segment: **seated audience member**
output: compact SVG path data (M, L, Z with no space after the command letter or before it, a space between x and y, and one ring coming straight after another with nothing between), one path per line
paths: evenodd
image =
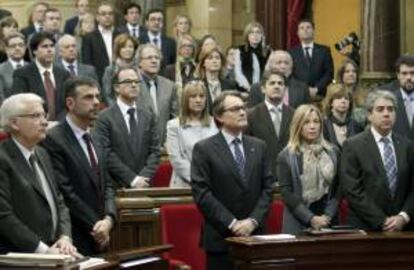
M43 101L38 95L26 93L15 95L6 99L0 108L1 122L2 128L12 136L0 145L0 253L15 252L61 254L76 255L76 248L72 245L71 236L71 222L68 211L56 184L56 179L49 156L45 150L36 145L46 137L47 123L43 106Z
M365 109L365 99L369 92L368 90L361 87L359 83L359 76L358 67L356 63L350 59L346 58L342 63L337 72L337 83L334 83L328 86L327 91L328 96L331 90L332 92L331 88L336 89L335 85L339 84L343 86L346 90L350 92L352 96L353 109L352 116L360 125L365 126L367 121L367 113Z
M251 22L245 27L243 35L245 43L236 50L235 59L235 77L239 86L247 91L250 91L251 85L255 83L260 83L260 79L263 72L268 57L271 51L270 46L266 45L265 42L264 30L261 24L257 22Z
M131 2L131 3L127 5L124 9L124 18L127 24L119 26L116 32L121 33L126 33L133 37L139 42L140 38L142 38L146 31L145 27L141 26L140 23L141 16L142 10L140 5L136 3Z
M265 71L262 76L261 87L265 95L265 100L261 103L251 109L248 113L248 126L245 132L245 134L256 137L265 141L268 147L268 153L271 164L272 173L276 176L276 161L279 153L287 144L289 137L289 129L294 111L291 107L283 104L283 98L286 90L286 79L282 73Z
M126 67L130 67L136 70L138 69L136 54L139 44L137 40L133 37L125 33L124 33L117 36L114 41L114 49L113 56L114 60L110 66L106 67L102 80L102 97L104 102L108 105L114 104L116 98L115 95L112 82L112 79L115 73L121 68Z
M18 24L16 20L12 17L10 16L0 20L0 63L7 61L8 57L7 57L5 40L7 36L18 31Z
M345 141L342 149L341 170L340 176L342 191L349 204L348 223L358 228L373 231L390 231L413 230L414 204L414 155L412 142L406 138L392 131L396 118L397 100L393 94L388 91L377 90L370 93L367 98L366 103L370 125L365 131Z
M191 185L194 199L204 218L204 222L200 238L200 244L207 253L207 270L224 270L233 269L234 262L230 255L229 246L224 239L233 236L247 236L264 233L264 225L272 198L272 185L274 179L271 173L266 144L259 139L241 134L247 125L247 117L245 105L240 92L236 91L225 91L218 96L213 105L213 113L215 122L220 128L220 132L213 136L199 142L194 146L191 165Z
M99 81L94 67L89 65L83 64L78 61L78 50L76 41L75 37L70 35L66 34L59 39L58 44L59 52L58 63L69 72L72 77L77 76L81 76L88 77L97 81Z
M324 107L325 117L323 123L323 134L325 139L336 146L341 149L344 141L348 138L363 131L363 127L353 119L353 103L352 94L342 85L339 84L331 87L324 100Z
M33 62L20 68L15 70L13 74L13 79L12 90L8 95L19 93L32 92L42 97L46 102L45 106L47 107L48 120L52 121L56 120L59 115L64 109L62 91L63 82L71 76L65 69L57 65L53 64L55 59L55 40L52 34L47 32L41 32L33 35L30 41L30 49L34 57Z
M192 158L192 151L195 144L201 140L216 134L218 130L212 118L209 114L207 106L206 90L203 81L190 81L185 85L182 96L180 116L171 120L167 124L167 132L166 147L173 170L170 183L170 187L189 187L191 179L190 174L190 166Z
M8 60L0 65L0 105L5 97L9 95L12 87L14 70L23 67L26 63L23 58L25 54L26 47L25 44L24 37L21 33L17 32L18 33L13 33L7 36L8 37L4 40L6 49L7 57Z
M265 69L266 71L275 72L282 72L287 79L287 90L283 99L283 102L293 108L296 108L302 104L306 104L310 102L310 98L308 88L306 84L294 78L292 75L293 64L292 59L289 53L281 50L277 50L272 52L269 57ZM261 89L261 85L258 83L256 83L251 86L251 88L248 99L248 106L252 107L264 101L265 97Z
M414 127L413 123L414 115L414 56L410 55L402 55L397 59L396 63L396 67L397 79L384 86L381 86L381 89L387 90L392 92L396 96L397 100L396 113L396 118L394 126L393 131L398 133L410 139L410 140L414 140Z
M192 22L191 20L188 16L184 15L177 15L174 20L173 25L173 30L174 36L177 42L185 35L191 35Z
M137 54L142 79L140 83L140 90L138 100L138 107L151 112L157 116L159 136L162 147L165 141L166 127L168 120L176 117L178 112L176 88L173 82L159 75L161 59L161 51L155 45L149 44L144 44L139 47Z
M204 35L198 42L198 45L196 51L196 55L195 59L197 63L200 61L200 54L201 52L206 50L211 47L214 47L219 46L219 45L216 39L213 35L209 34L206 34L208 35Z
M333 70L334 72L333 62L330 50L327 46L314 43L314 36L315 26L313 22L308 19L302 19L298 24L298 36L301 44L293 48L289 51L293 60L293 77L305 83L309 86L309 93L312 100L320 101L326 94L326 89L333 79Z
M151 179L154 175L160 160L160 152L159 137L155 115L137 106L137 99L139 95L140 79L135 68L127 67L122 67L114 75L113 83L117 98L114 104L100 114L95 126L94 133L107 154L107 165L109 172L112 177L120 186L138 188L148 187Z
M40 1L39 2L35 2L31 8L30 7L30 12L28 20L28 26L21 29L21 33L25 36L25 40L27 41L29 37L35 33L39 33L43 31L44 30L43 25L44 18L45 12L49 7L49 3Z
M225 59L223 54L217 46L208 47L200 53L198 66L196 72L198 78L204 82L207 90L207 102L210 113L212 104L218 95L223 91L229 90L233 90L237 89L237 85L235 81L227 80L222 77L222 71L225 64Z
M296 110L292 120L288 145L279 155L277 161L277 179L279 180L282 197L286 207L284 209L282 231L284 233L298 234L308 227L317 230L328 227L334 223L338 206L339 184L338 177L339 151L335 146L324 140L322 133L322 116L318 109L313 105L301 105Z
M71 217L73 242L82 255L91 255L103 252L110 242L110 233L116 219L115 191L112 185L112 181L108 173L105 151L99 144L95 137L91 137L89 129L98 115L99 109L99 90L97 82L85 77L74 77L67 80L64 87L64 99L67 112L66 117L63 121L49 130L43 145L50 154L56 179L70 212Z
M77 13L77 15L70 18L66 20L64 27L64 33L74 36L75 32L80 20L89 10L89 1L87 0L75 0L75 6Z

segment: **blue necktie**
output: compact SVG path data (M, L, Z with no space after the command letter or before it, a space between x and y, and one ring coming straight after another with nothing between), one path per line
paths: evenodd
M245 173L245 159L241 150L241 141L239 138L235 138L232 143L233 143L234 147L234 152L235 156L234 157L236 162L237 168L241 177L244 177Z
M395 189L396 191L397 177L397 168L395 155L391 145L391 141L386 137L380 138L384 145L384 164L388 180L389 187L392 194L394 195Z

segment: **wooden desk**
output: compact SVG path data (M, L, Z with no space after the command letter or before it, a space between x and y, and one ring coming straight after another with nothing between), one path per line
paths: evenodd
M379 270L384 269L403 270L414 269L414 233L408 232L404 233L371 233L367 235L346 235L316 236L301 236L296 239L273 242L269 242L261 240L257 240L251 237L241 237L227 238L232 248L232 255L236 263L236 269L241 270L262 270L266 269L289 270L329 270L356 269L360 270L364 269Z

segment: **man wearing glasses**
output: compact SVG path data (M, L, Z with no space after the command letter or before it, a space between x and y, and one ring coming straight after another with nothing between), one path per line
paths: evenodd
M140 89L139 85L140 80L136 71L132 68L121 68L115 75L113 79L113 86L117 95L116 103L100 114L95 127L95 132L99 141L108 154L108 168L111 175L118 184L123 187L141 188L148 187L151 179L154 175L155 171L159 164L160 154L159 137L155 117L153 113L144 110L136 104Z
M30 93L13 95L4 101L0 110L2 128L12 136L0 145L0 253L17 252L60 254L76 255L76 248L72 245L71 234L71 222L68 211L56 184L56 179L49 156L45 150L37 146L46 136L47 121L43 107L43 100L37 95Z
M274 180L270 168L270 164L266 151L266 144L261 140L241 134L247 125L247 118L246 109L240 93L236 91L225 91L220 94L213 103L213 115L217 126L222 130L218 134L197 143L194 148L191 169L191 184L194 198L205 219L201 236L201 244L207 254L207 269L223 270L233 269L233 262L229 254L229 248L225 241L225 237L238 236L248 236L254 234L264 233L264 224L271 201L272 184Z

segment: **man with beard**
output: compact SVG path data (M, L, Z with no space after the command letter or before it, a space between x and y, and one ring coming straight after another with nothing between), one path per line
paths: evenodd
M110 238L109 234L114 225L116 214L116 208L114 198L114 191L111 180L108 174L104 152L95 138L90 135L89 129L98 115L99 107L99 90L96 81L82 77L69 78L64 87L64 96L67 113L66 120L50 130L43 145L48 151L51 156L56 178L67 205L70 210L72 225L72 234L74 243L82 254L89 255L102 252L109 242Z
M408 55L402 55L396 62L396 67L397 79L388 84L381 87L381 89L388 90L393 92L397 99L396 117L396 122L393 129L396 132L412 140L414 139L413 116L414 118L414 56Z

